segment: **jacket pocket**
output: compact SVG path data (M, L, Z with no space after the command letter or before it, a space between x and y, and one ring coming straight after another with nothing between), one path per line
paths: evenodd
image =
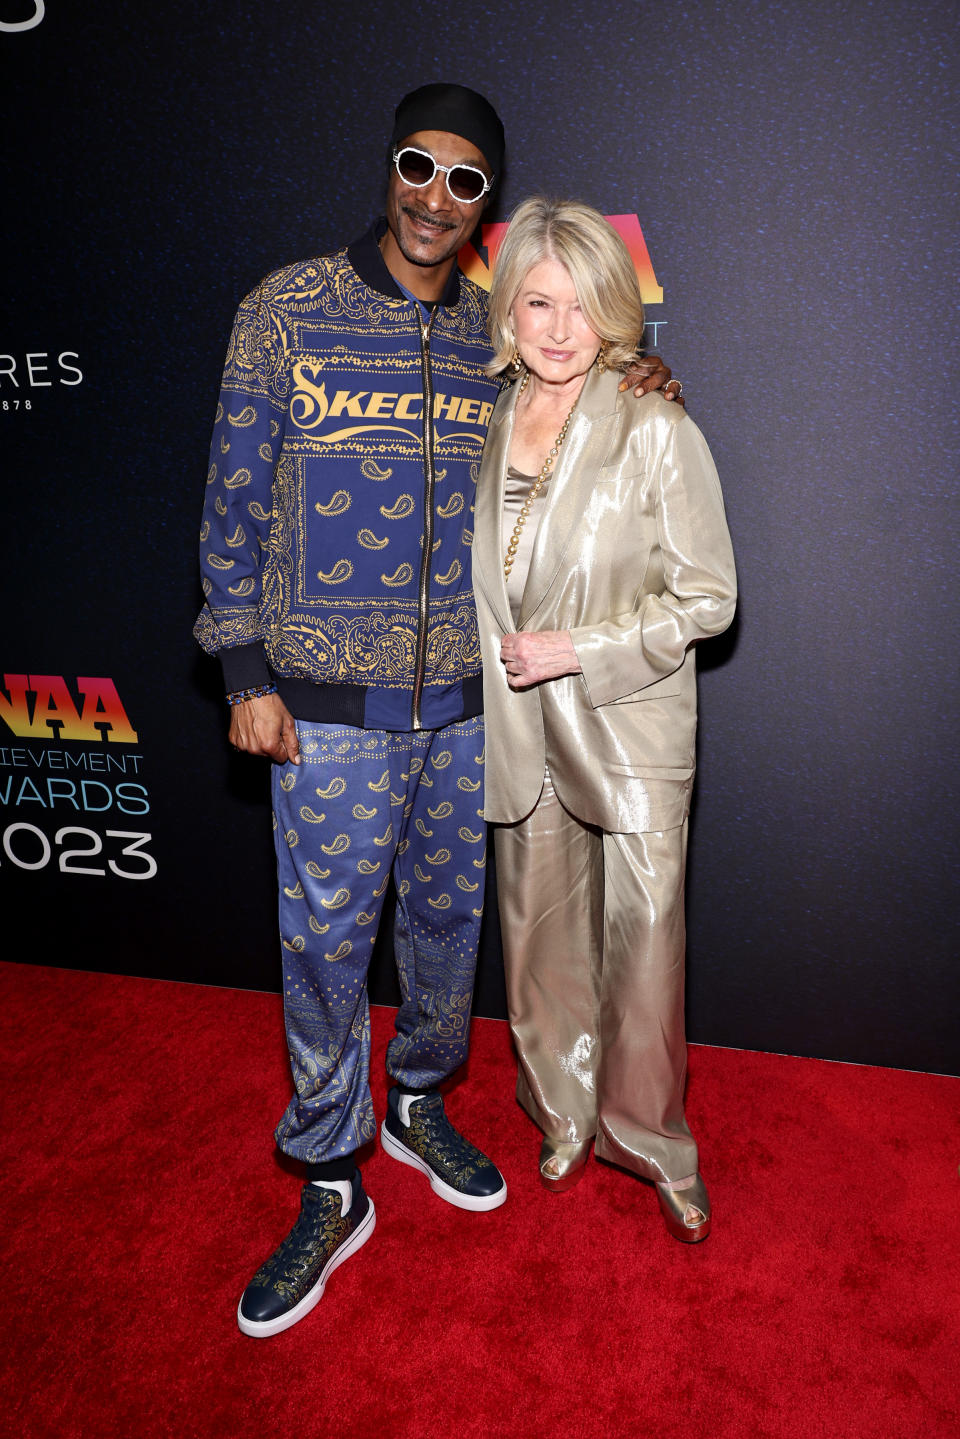
M655 682L639 690L626 694L597 707L600 710L614 706L641 703L653 700L664 700L678 698L683 694L684 690L675 675L671 674L660 681Z

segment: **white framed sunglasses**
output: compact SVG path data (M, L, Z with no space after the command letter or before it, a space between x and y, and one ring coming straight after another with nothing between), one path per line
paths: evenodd
M448 193L456 202L471 204L482 198L491 188L494 179L488 179L480 169L468 164L445 166L439 163L427 152L410 145L393 151L393 163L400 178L405 184L414 188L423 188L432 183L438 171L443 173Z

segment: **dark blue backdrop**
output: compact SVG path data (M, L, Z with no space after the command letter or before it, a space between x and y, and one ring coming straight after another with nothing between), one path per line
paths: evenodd
M230 319L238 298L270 267L339 245L364 228L379 207L392 106L406 89L435 78L461 79L490 94L508 127L509 167L495 220L534 188L579 196L609 214L637 214L664 299L649 315L719 463L744 594L735 631L702 651L700 770L690 861L689 1037L704 1042L956 1072L957 950L952 909L955 652L952 576L956 438L953 240L956 229L956 19L952 3L817 5L616 2L595 13L563 0L541 15L517 6L350 5L47 3L40 24L9 30L39 13L33 0L0 0L3 125L11 162L4 185L5 302L0 345L7 591L2 673L61 676L79 705L78 677L110 677L138 739L135 744L17 733L17 710L0 706L0 875L7 921L18 915L27 936L7 949L12 959L267 988L278 986L265 773L228 753L218 673L189 639L199 599L194 548L211 422ZM488 923L477 1009L499 1014L502 997L496 929ZM374 995L389 998L393 981L381 946ZM127 771L96 769L105 754L127 757Z

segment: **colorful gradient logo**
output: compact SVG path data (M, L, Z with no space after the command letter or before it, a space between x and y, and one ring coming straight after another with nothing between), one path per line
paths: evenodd
M131 725L112 679L103 677L77 677L76 684L82 703L76 703L62 676L5 674L3 678L7 694L0 693L0 718L17 738L101 743L104 739L119 744L138 744L138 737Z
M605 217L626 243L638 277L643 303L647 305L663 304L663 291L656 278L638 216L633 215L613 215ZM488 262L484 261L470 242L460 249L458 257L460 268L469 278L489 292L496 257L508 227L506 221L481 227L481 249L486 250Z

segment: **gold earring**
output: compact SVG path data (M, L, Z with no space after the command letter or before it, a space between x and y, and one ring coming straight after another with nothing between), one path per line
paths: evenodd
M517 346L515 345L509 367L512 374L517 377L523 368L523 364Z
M604 374L607 368L607 359L606 359L609 342L605 339L601 341L596 361L597 373Z

